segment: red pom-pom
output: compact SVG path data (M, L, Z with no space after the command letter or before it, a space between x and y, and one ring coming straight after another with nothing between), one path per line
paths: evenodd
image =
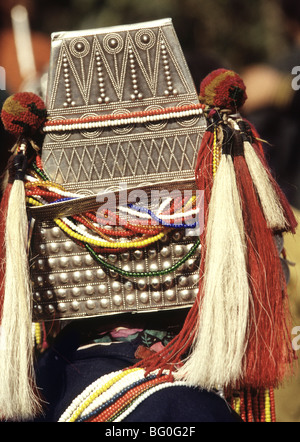
M201 82L199 99L202 103L211 107L216 107L222 109L227 109L233 112L235 112L241 108L247 99L246 87L240 76L233 71L222 69L217 69L211 73Z
M4 102L1 113L1 119L6 130L17 137L22 135L32 137L41 127L44 123L47 115L45 104L41 98L35 94L30 92L20 92L8 97Z

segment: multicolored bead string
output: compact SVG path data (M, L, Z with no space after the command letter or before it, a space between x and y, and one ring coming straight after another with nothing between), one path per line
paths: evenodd
M120 422L133 411L145 400L151 395L162 389L177 386L189 386L185 381L174 381L168 372L160 374L156 372L148 376L145 376L145 370L140 368L133 368L126 370L115 372L102 376L86 388L80 395L75 398L59 419L59 422Z
M200 116L203 112L205 106L201 104L190 104L190 105L171 107L160 109L153 109L145 111L139 111L121 114L113 114L84 117L68 119L54 120L50 120L46 121L43 127L43 132L69 131L107 127L121 126L131 124L140 124L163 120L191 117L192 116Z
M276 422L275 404L274 393L274 388L257 390L248 388L248 389L234 392L228 400L232 407L241 418L245 422Z
M67 217L57 218L53 220L58 227L81 246L86 248L96 262L102 266L114 271L123 276L129 277L148 276L160 276L174 271L195 253L200 244L198 239L185 256L175 264L166 269L148 272L132 272L121 269L108 262L99 254L98 249L102 252L113 251L117 253L134 248L138 249L146 247L160 240L172 229L193 228L197 227L197 221L192 224L175 222L177 220L188 219L198 213L198 209L193 207L195 200L194 196L183 202L181 198L161 204L159 217L152 211L136 205L131 205L125 209L130 210L135 218L129 222L120 218L117 214L105 209L104 213L86 213ZM40 206L70 199L78 196L66 191L62 185L51 182L43 170L40 158L37 156L37 163L33 165L34 173L27 176L26 189L27 202L31 205ZM106 229L106 225L112 226L109 217L117 222L118 229ZM165 207L171 202L172 213L164 213ZM148 219L141 219L135 215L144 214ZM179 208L181 212L175 212ZM152 225L154 219L156 225ZM99 222L103 223L102 227Z

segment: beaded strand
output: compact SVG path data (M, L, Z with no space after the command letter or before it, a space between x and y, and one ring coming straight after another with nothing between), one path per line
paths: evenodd
M102 127L106 127L121 126L131 124L141 124L156 121L178 118L182 118L201 115L205 106L201 104L190 104L190 105L165 108L166 109L155 109L144 111L131 112L127 114L115 114L101 115L61 120L48 120L44 125L42 130L46 133L56 131L70 131L86 129L92 129Z
M236 413L240 415L241 419L245 422L276 422L275 406L274 393L274 388L266 389L255 390L247 389L246 391L242 390L234 393L231 397L230 401L232 406Z
M166 269L156 271L144 272L133 272L124 270L109 263L104 260L98 255L95 252L88 244L84 244L86 248L94 259L100 264L109 269L114 271L123 276L128 277L137 277L141 276L146 277L161 276L170 273L178 268L185 262L193 255L200 244L200 240L197 240L188 253L184 257L172 266Z
M101 377L88 386L83 392L74 399L70 405L61 416L57 422L75 422L86 408L99 396L104 393L110 388L124 377L133 372L142 370L138 368L132 368L127 370L119 370L119 371L110 373Z

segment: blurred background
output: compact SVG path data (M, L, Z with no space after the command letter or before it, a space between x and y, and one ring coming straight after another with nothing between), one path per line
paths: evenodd
M149 0L0 0L0 64L5 70L5 88L0 84L0 107L8 95L21 90L39 90L45 84L50 52L50 37L52 32L84 29L126 24L171 17L192 73L197 90L202 79L212 70L219 67L231 68L241 74L247 86L248 100L242 112L257 128L262 138L270 142L266 145L266 154L273 171L298 216L300 208L300 101L297 78L292 73L293 68L300 65L300 0ZM300 421L300 377L296 375L276 392L277 412L277 421ZM292 264L289 288L294 325L300 325L299 269L300 257L299 237L285 237L287 257ZM4 170L12 142L0 126L1 135L0 174ZM29 32L26 26L26 13L30 25ZM14 7L21 4L26 10Z

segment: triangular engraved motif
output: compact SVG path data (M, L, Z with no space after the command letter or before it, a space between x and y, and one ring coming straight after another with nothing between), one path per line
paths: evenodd
M102 61L107 75L105 78L105 81L109 80L116 94L119 101L121 101L122 97L123 85L124 81L123 79L126 68L127 61L126 60L126 49L123 54L117 54L114 56L112 56L112 64L110 61L107 54L105 53L99 40L95 36L94 43L95 48L99 53Z

